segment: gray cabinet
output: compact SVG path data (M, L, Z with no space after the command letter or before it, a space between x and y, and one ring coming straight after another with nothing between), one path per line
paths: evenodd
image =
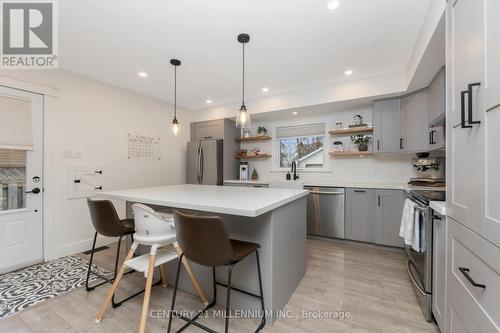
M428 120L429 98L428 90L427 89L418 93L412 94L401 99L400 110L401 131L400 138L400 149L404 152L424 152L428 150Z
M224 119L219 119L217 120L205 121L201 122L191 123L191 141L205 140L210 139L224 139Z
M399 145L400 133L400 103L399 99L376 101L373 106L373 144L375 153L396 153L400 151Z
M445 116L445 73L443 68L436 76L429 87L429 113L428 117L430 125L434 125L438 122L442 122L442 121Z
M375 216L374 237L374 241L376 244L400 247L404 246L403 240L399 235L399 231L401 223L402 212L405 198L405 193L401 190L377 190L375 193L376 204L375 205Z
M348 239L366 242L374 242L374 206L375 190L371 189L349 188L346 191L346 209L345 232L345 237Z
M446 217L440 215L434 212L433 217L433 268L432 275L433 273L432 286L433 293L432 304L432 311L441 332L446 332L446 306L447 272L446 249L447 230Z

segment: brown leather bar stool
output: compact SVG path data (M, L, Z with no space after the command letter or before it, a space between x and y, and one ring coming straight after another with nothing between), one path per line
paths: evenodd
M227 288L227 293L225 319L225 332L228 332L230 300L230 291L234 290L257 298L261 300L262 320L255 332L261 331L265 324L265 313L260 264L258 250L260 246L259 244L232 239L229 238L227 230L222 220L216 216L208 216L188 215L174 210L174 220L177 240L184 252L180 257L178 263L173 296L168 325L168 333L171 329L172 319L174 315L188 322L176 332L182 331L190 325L194 325L206 331L214 333L215 331L207 327L196 322L196 321L201 314L216 304L216 286L220 285ZM177 314L174 310L181 265L183 255L199 265L212 267L213 281L213 290L214 296L212 302L205 307L205 309L192 318L188 318ZM260 294L258 295L231 286L231 278L233 269L236 264L254 252L256 255ZM229 266L228 273L227 285L216 281L215 266Z
M95 200L87 198L88 207L90 212L91 220L96 231L94 237L87 274L86 283L86 290L89 292L106 283L113 283L117 275L120 253L120 247L122 239L128 235L132 236L135 231L135 226L134 219L124 219L120 220L112 202L108 200ZM92 264L98 234L109 237L118 237L118 242L115 263L114 274L112 278L108 278L92 271ZM119 306L124 302L144 292L143 290L124 299L119 302L115 302L113 294L112 303L113 309ZM95 275L105 281L89 287L89 280L91 274ZM131 273L134 271L130 271L125 274Z

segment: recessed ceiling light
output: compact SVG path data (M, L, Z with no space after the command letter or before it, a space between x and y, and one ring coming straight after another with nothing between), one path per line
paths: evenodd
M351 70L346 70L345 73L346 76L349 76L353 74L353 71Z
M268 92L269 90L269 88L265 87L263 88L262 89L263 92Z
M137 74L141 77L146 77L149 75L145 72L142 72L142 71Z
M212 102L212 100L208 99L206 101L207 104L211 104Z
M296 111L292 112L292 115L297 115L298 113L299 112Z
M340 5L340 1L338 0L332 0L330 1L329 1L327 6L329 10L333 10L337 9Z

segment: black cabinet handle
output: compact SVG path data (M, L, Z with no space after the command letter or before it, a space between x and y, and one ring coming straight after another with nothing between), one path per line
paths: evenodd
M434 133L436 133L436 130L431 130L429 136L430 134L430 144L435 144L437 143L434 138Z
M433 215L432 218L436 220L442 220L440 219L442 218L437 215Z
M470 270L470 269L462 267L458 267L460 271L473 286L476 287L484 289L486 288L486 285L477 283L471 278L469 274Z
M479 86L482 84L479 82L475 82L477 83L472 83L468 85L468 92L467 90L468 96L468 124L479 124L482 122L480 121L474 121L473 118L473 92L472 90L474 86Z
M96 187L95 190L102 190L102 186L98 186L100 187Z
M468 94L468 91L461 91L461 128L472 128L472 125L466 125L465 118L465 95Z
M366 193L366 191L365 190L361 190L355 189L354 192L359 193Z
M382 206L381 205L381 199L379 194L378 196L378 207Z
M381 140L377 139L377 151L381 150L380 149L380 141Z
M404 148L403 144L404 140L403 138L400 138L400 149L404 149Z

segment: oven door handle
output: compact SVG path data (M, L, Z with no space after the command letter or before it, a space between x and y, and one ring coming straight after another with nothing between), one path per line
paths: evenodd
M427 294L420 286L419 282L418 284L417 282L413 276L410 269L410 265L412 265L417 269L414 263L409 259L407 259L407 271L410 278L414 286L418 289L421 294Z

